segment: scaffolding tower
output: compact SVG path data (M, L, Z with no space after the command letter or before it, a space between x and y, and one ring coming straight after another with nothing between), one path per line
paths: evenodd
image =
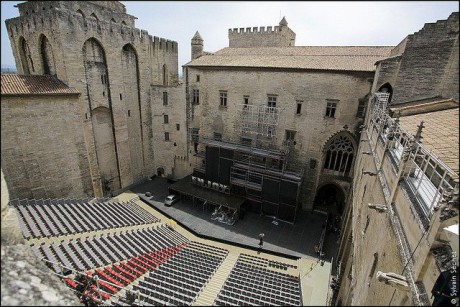
M241 130L241 139L243 142L246 138L255 142L251 143L256 146L258 145L272 147L276 144L277 133L277 129L279 122L280 108L263 105L242 104L238 106L239 114L236 128L234 129Z

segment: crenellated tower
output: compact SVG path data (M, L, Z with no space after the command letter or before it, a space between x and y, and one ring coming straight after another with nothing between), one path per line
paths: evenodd
M170 87L178 84L178 47L177 42L149 35L147 31L135 27L135 17L127 14L125 6L120 1L28 1L17 5L20 16L6 20L6 26L19 74L29 74L36 75L47 74L54 75L68 85L77 89L82 93L80 97L80 115L84 124L87 150L91 162L92 182L99 182L106 190L101 192L123 189L151 175L154 168L153 150L154 144L150 136L152 128L152 110L150 92L152 86Z
M240 28L228 29L229 37L229 47L237 48L258 47L284 47L295 46L295 33L289 28L285 17L283 17L278 26L273 27L271 26L266 27Z

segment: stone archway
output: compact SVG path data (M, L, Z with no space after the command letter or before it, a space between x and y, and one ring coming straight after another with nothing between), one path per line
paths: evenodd
M334 216L341 216L343 209L345 201L345 194L341 187L333 183L327 183L318 188L315 196L314 203L314 208L324 211L333 215Z

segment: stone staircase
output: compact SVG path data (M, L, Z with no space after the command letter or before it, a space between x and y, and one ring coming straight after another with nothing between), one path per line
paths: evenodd
M219 268L211 279L206 287L193 304L193 306L211 306L215 300L230 272L234 266L238 258L239 254L230 252Z

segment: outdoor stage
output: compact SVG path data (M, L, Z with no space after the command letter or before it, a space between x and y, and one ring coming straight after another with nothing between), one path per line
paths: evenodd
M163 202L165 198L169 193L168 188L173 184L164 178L154 177L153 180L142 183L130 189L140 197L143 201L197 235L202 237L213 238L219 241L249 248L257 249L259 241L259 233L265 234L263 251L290 257L318 258L315 248L319 243L325 221L326 215L319 213L298 211L294 224L282 222L273 223L273 218L254 213L248 212L232 226L210 219L215 206L203 205L203 202L185 198L170 207L166 207ZM329 262L336 257L338 234L328 233L325 238L323 249L325 253L325 260ZM147 197L145 192L150 192L153 196ZM203 193L200 198L205 198Z

